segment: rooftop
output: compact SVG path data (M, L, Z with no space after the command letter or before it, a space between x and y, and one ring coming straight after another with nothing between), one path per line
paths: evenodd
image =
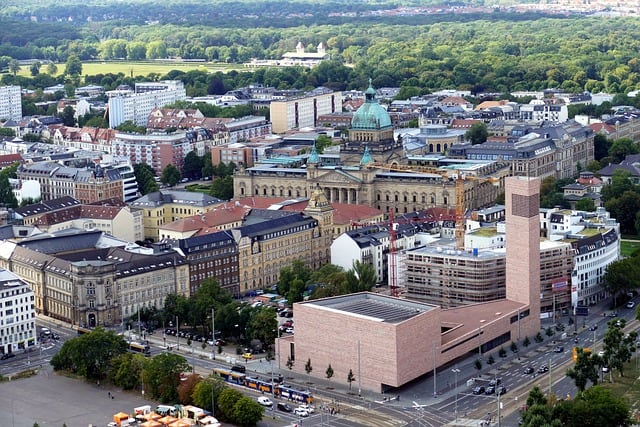
M438 307L373 293L365 292L305 302L299 304L308 304L323 310L335 311L358 317L367 318L374 321L393 323L399 323L426 312L432 311Z

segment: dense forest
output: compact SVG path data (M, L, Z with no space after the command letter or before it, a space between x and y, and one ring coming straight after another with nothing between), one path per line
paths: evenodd
M11 60L35 59L44 62L65 62L71 57L84 61L123 59L137 61L178 58L230 63L247 63L253 58L277 59L301 42L311 51L323 42L332 60L324 66L326 78L276 79L280 88L303 87L325 84L336 89L360 88L372 76L375 87L402 86L404 95L416 95L443 88L469 89L475 92L498 92L555 87L570 91L625 93L640 88L640 26L637 18L560 17L502 12L442 13L403 16L379 14L361 15L366 10L381 11L411 3L323 1L313 3L272 1L235 3L182 1L169 4L159 4L140 1L116 5L90 0L80 9L70 0L53 4L11 0L0 13L4 32L0 32L0 68L9 73ZM134 17L142 11L146 17L145 24ZM207 19L191 19L191 14L200 14ZM154 14L173 18L156 21ZM99 20L86 14L101 12ZM48 19L42 17L47 13L55 14Z

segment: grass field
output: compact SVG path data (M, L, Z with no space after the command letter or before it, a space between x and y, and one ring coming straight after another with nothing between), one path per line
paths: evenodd
M621 255L626 257L629 256L635 251L640 249L640 241L621 241Z
M228 72L232 70L243 70L242 66L238 64L210 63L143 61L136 62L126 61L111 61L107 62L82 62L82 75L92 75L112 73L114 74L123 73L126 75L141 76L146 76L151 73L156 73L162 76L172 70L178 70L186 72L193 70L199 70L211 72ZM24 65L18 74L24 76L30 76L29 67ZM56 64L58 68L58 74L64 73L65 64ZM42 67L41 72L46 72L46 66Z

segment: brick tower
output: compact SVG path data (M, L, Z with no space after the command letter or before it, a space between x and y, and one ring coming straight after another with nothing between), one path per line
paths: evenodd
M540 331L540 222L539 218L540 194L540 180L536 178L520 177L510 177L505 180L506 186L505 202L506 210L506 299L519 302L525 305L520 312L520 321L517 326L515 337L533 336Z

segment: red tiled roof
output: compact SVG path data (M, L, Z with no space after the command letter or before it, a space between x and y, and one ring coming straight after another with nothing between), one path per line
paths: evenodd
M22 156L18 153L14 154L10 154L0 155L0 168L8 166L16 162L22 163L24 161L23 160Z

